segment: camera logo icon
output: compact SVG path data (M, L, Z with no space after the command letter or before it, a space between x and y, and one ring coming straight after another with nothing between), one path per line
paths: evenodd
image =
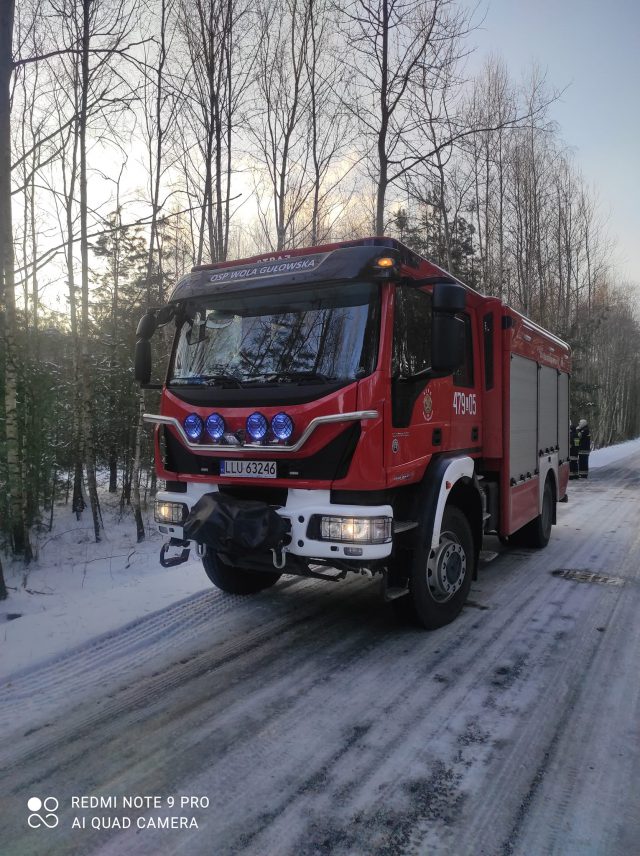
M43 799L34 796L28 799L27 806L30 813L28 817L28 824L31 828L36 829L44 826L51 829L55 828L59 824L59 819L56 813L59 807L59 801L54 797L47 797Z

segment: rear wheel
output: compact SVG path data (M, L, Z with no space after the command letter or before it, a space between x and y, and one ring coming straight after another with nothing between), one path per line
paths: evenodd
M553 521L553 504L554 500L553 491L550 480L547 478L544 486L542 508L540 515L511 536L510 543L520 546L534 548L543 548L549 543Z
M409 582L409 595L396 601L398 610L403 617L411 617L426 629L436 629L453 621L461 611L470 589L476 558L471 528L464 513L455 506L447 506L444 511L439 542L436 548L431 548L431 538L428 532L424 534L414 553Z
M218 588L227 593L241 595L253 594L272 586L279 580L281 573L271 572L254 571L225 565L213 551L208 549L202 560L204 569L211 582Z

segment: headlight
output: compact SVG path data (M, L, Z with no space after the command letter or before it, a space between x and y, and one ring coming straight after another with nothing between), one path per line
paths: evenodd
M201 437L203 430L203 422L200 416L194 413L187 416L184 420L184 429L189 438L193 440L197 440Z
M353 517L321 516L319 522L320 539L337 542L376 544L388 542L392 539L392 517L375 517L371 518Z
M280 440L287 440L292 436L294 428L294 424L290 416L284 412L280 412L273 417L271 421L271 429L275 437Z
M255 440L259 440L265 437L268 429L268 424L264 415L258 412L255 412L248 417L246 421L246 429L250 436Z
M188 514L188 509L185 503L168 502L160 500L156 500L154 508L154 518L157 523L182 525Z
M215 440L219 440L223 437L225 430L225 423L223 418L219 413L214 413L209 416L206 421L206 426L208 434Z

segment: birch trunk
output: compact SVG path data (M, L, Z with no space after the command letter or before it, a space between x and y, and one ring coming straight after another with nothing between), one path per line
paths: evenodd
M141 455L143 424L144 402L144 391L140 389L139 398L139 408L135 442L134 456L132 478L132 504L136 526L136 534L138 543L145 539L145 530L141 510L140 483Z
M15 278L11 192L11 80L13 72L12 45L14 14L14 0L2 0L0 7L0 275L0 298L4 308L5 386L4 402L6 451L8 480L11 545L14 553L23 555L27 561L31 558L29 535L24 514L24 495L22 450L20 440L17 390L18 370L17 322L15 295Z
M95 466L95 448L93 432L93 408L91 367L91 357L89 347L89 284L88 233L87 168L86 136L87 124L87 109L90 79L89 62L91 11L92 0L83 0L82 57L81 82L81 104L79 121L80 175L80 238L81 260L81 362L82 400L83 409L82 418L84 454L87 477L87 483L96 543L100 541L101 525Z

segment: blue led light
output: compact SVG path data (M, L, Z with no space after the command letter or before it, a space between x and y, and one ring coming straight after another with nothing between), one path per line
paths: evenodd
M223 417L217 413L213 413L207 418L206 423L207 432L210 435L212 439L217 440L221 439L225 431L225 423Z
M189 438L193 440L197 440L201 437L203 430L203 422L199 415L192 413L187 416L184 421L184 429Z
M268 429L268 424L264 415L258 412L255 412L246 419L246 427L249 434L254 440L259 440L265 437Z
M287 440L292 436L294 428L294 424L290 416L284 412L280 412L273 417L271 421L271 429L275 437L281 440Z

